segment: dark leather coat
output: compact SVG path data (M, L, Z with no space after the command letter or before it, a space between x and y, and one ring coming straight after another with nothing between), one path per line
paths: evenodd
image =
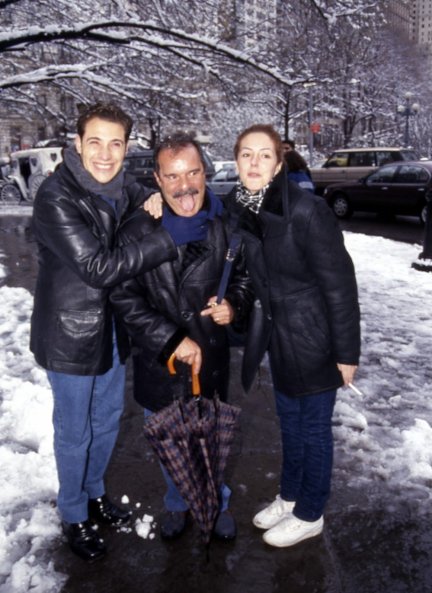
M286 172L282 170L275 178L265 196L260 213L257 217L234 202L234 191L227 200L227 207L240 228L244 241L248 268L256 295L244 355L242 378L245 389L249 389L264 355L268 351L274 387L287 395L296 396L321 392L339 387L343 381L335 363L358 364L360 351L360 318L355 274L351 259L344 246L343 237L335 217L322 198L300 189L296 184L287 180Z
M183 375L190 376L190 366L176 363L179 373L176 377L170 377L165 363L185 335L196 341L202 349L203 361L200 377L202 394L211 398L216 391L222 400L226 399L229 374L229 347L226 329L214 323L210 317L203 317L199 314L206 306L209 298L216 295L224 264L228 243L226 226L221 218L217 217L209 223L207 239L202 244L197 258L184 269L181 268L185 247L181 245L179 259L173 262L166 262L152 270L115 288L111 296L112 303L132 338L132 344L138 347L134 355L134 390L136 401L152 411L157 411L172 402L174 397L184 392ZM236 324L241 324L252 299L249 280L241 253L235 264L225 297L234 308ZM155 220L141 211L123 227L119 237L128 241L135 236L136 230L153 232L160 227L160 220Z
M143 202L148 192L131 178L125 179L123 209L117 220L111 206L103 198L91 194L79 185L64 163L52 176L45 180L38 192L34 205L33 218L33 228L39 251L39 272L36 286L31 327L31 340L30 347L38 363L46 369L74 375L93 375L106 373L112 366L112 344L113 328L112 313L108 298L110 287L140 272L171 258L177 257L176 248L169 235L161 229L149 237L121 248L114 248L115 235L124 216ZM116 335L122 360L127 354L127 340Z

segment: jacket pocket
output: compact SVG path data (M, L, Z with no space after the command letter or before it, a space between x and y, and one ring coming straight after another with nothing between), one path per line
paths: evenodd
M100 355L102 346L104 317L102 310L78 311L59 311L56 327L56 353L55 358L73 363L87 363Z

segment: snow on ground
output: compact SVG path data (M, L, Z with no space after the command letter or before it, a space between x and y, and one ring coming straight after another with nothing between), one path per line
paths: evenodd
M392 497L409 498L419 502L429 497L432 474L432 414L430 354L432 339L432 324L428 305L432 291L432 275L411 269L411 262L417 258L420 248L376 237L345 233L346 243L356 266L362 314L363 346L361 364L355 384L363 394L358 395L348 389L341 390L334 415L337 467L348 468L344 475L349 487L386 481L386 488ZM28 349L29 321L32 304L31 295L23 289L1 286L0 292L0 443L0 593L57 593L67 577L54 571L49 551L60 534L60 524L54 506L57 482L52 450L51 396L44 372L36 366ZM138 535L147 537L150 518L145 516L136 527ZM0 258L0 282L7 272L2 267Z

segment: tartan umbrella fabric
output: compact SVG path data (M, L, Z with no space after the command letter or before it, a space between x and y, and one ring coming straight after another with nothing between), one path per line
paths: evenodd
M200 528L204 543L209 542L219 508L219 494L223 479L223 475L234 434L235 425L240 412L240 408L220 401L216 394L213 399L200 398L199 392L199 383L194 375L193 380L194 399L180 398L169 406L147 418L144 427L145 434L150 444L167 470L182 496L187 503L191 513Z

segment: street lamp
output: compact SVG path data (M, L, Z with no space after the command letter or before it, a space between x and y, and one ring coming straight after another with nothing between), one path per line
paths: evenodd
M397 109L399 115L406 118L405 122L404 145L407 147L409 144L409 118L414 116L418 114L419 108L418 103L413 103L412 98L413 94L410 92L405 92L405 105L399 105Z
M416 261L412 262L412 268L413 268L419 271L432 272L432 192L428 191L426 194L426 213L425 228L423 244L423 250L419 255Z

